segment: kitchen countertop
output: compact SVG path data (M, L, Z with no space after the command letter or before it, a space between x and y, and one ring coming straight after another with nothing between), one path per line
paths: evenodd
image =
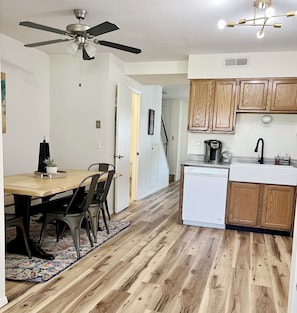
M186 160L180 163L182 164L180 165L191 166L207 167L224 168L230 168L230 163L207 163L203 160Z
M231 163L224 162L220 163L209 163L204 161L204 155L188 155L188 159L181 162L181 165L190 166L210 167L221 168L227 168L229 169L231 164L234 163L253 163L257 164L257 158L247 157L233 157ZM274 159L270 158L264 158L264 163L267 164L274 164ZM291 160L291 166L297 167L297 160ZM287 166L285 165L278 165L281 166Z

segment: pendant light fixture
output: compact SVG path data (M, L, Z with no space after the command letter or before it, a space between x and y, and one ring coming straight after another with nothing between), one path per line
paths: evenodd
M270 27L279 28L283 27L281 23L270 23L271 19L282 17L291 17L296 15L296 11L290 11L284 14L275 15L275 12L271 5L272 5L272 0L254 0L254 14L253 18L248 19L246 18L240 19L237 23L231 22L226 23L223 19L218 22L218 26L221 30L226 27L245 26L256 26L260 28L257 33L257 37L260 39L264 37L264 31L265 27Z

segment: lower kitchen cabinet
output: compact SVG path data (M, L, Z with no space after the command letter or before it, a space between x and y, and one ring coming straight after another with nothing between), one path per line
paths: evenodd
M295 202L295 192L296 188L293 186L269 185L251 183L229 182L229 191L226 215L226 223L232 225L258 228L285 231L291 231L293 226L293 221Z
M295 188L291 186L269 185L264 185L264 192L262 209L261 220L261 226L264 228L284 230L291 230L293 222L293 213L295 201Z
M228 209L227 224L233 224L237 225L255 227L257 224L257 215L259 202L260 190L260 185L256 184L231 182L230 185L230 192Z

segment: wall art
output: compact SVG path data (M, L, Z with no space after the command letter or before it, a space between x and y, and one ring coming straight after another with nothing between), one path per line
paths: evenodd
M6 133L6 74L2 72L1 73L1 101L2 119L2 133Z
M154 133L154 129L155 115L155 111L153 109L149 109L148 118L148 135L153 135Z

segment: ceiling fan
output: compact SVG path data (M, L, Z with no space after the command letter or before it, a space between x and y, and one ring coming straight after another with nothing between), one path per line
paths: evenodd
M96 44L113 48L128 52L137 54L141 53L141 49L136 48L116 43L98 39L94 38L105 33L111 32L119 29L120 28L116 25L107 21L92 27L82 24L81 22L85 17L87 11L83 9L75 9L74 12L75 16L80 22L75 24L70 24L66 26L66 30L62 30L55 28L50 27L32 22L28 21L23 21L18 24L23 26L51 32L66 36L69 38L63 38L46 41L38 42L29 44L25 44L25 47L34 47L63 42L71 42L67 48L68 52L74 55L78 51L82 51L83 60L93 60L96 52L96 48L89 43L92 42Z

